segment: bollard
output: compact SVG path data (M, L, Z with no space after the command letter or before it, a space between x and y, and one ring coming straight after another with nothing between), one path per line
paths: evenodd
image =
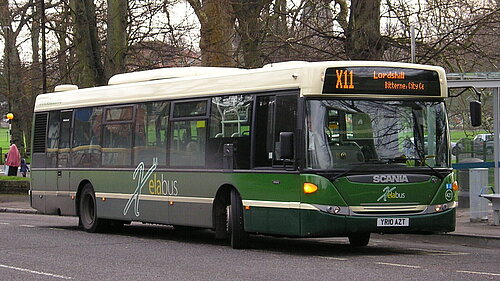
M484 198L480 197L481 191L483 187L488 186L488 168L474 168L469 170L469 186L470 214L470 222L488 221L488 200Z

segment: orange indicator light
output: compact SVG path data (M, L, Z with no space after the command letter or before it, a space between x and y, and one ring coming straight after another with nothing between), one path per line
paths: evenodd
M452 185L452 189L455 191L458 191L459 190L459 186L457 181L454 181Z
M174 201L169 201L169 205L172 205L170 206L174 205Z
M106 198L104 197L101 198L102 201L106 201Z
M250 210L250 206L244 206L245 211L246 210Z
M304 183L303 188L303 192L307 194L310 194L316 192L318 190L318 186L312 183Z

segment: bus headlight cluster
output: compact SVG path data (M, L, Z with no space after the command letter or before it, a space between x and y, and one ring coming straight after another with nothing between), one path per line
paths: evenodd
M441 204L433 206L436 208L434 208L435 212L441 212L447 210L449 208L448 204Z
M328 213L334 214L338 214L340 212L341 208L338 206L328 206L326 210L327 210Z

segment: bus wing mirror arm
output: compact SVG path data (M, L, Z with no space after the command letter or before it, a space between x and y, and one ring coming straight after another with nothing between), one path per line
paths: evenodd
M293 142L294 136L293 132L280 132L279 138L280 140L280 149L281 159L284 160L290 160L294 159L294 147Z

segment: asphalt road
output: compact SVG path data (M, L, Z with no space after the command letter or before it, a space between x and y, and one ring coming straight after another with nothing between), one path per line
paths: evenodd
M500 280L500 250L448 244L437 244L395 239L390 236L372 239L366 248L351 248L345 238L319 239L294 239L252 236L252 249L233 250L225 242L215 241L211 231L179 231L167 226L133 224L125 227L122 232L114 234L90 234L77 229L77 218L5 213L0 213L0 280L253 280L385 280Z

